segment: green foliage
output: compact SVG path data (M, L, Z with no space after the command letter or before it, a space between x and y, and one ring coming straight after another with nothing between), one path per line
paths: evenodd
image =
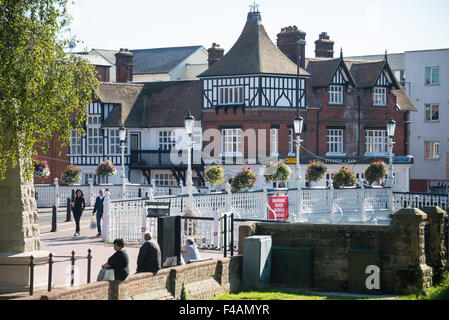
M238 172L232 179L231 184L232 192L238 192L242 190L243 189L248 189L253 188L257 180L257 175L250 169L252 168L243 168L242 171Z
M186 288L184 283L183 282L180 298L180 300L188 300L188 296Z
M332 176L333 184L335 188L356 186L355 185L357 184L357 180L355 175L353 171L347 168L343 167L342 168L339 172L338 172Z
M61 182L61 186L62 185L70 186L80 182L81 180L81 169L73 165L69 165L64 172L62 176Z
M266 164L264 168L265 172L264 176L266 181L269 182L286 182L291 180L291 173L292 173L290 169L283 161L278 161L280 162L270 162Z
M306 173L306 180L310 182L316 182L322 179L326 173L328 169L328 167L322 162L317 160L315 161L309 161L309 165L307 170Z
M84 133L83 128L87 115L86 105L91 102L99 81L95 78L94 69L85 59L68 54L64 50L73 39L62 39L63 31L69 26L70 20L66 10L67 0L3 0L0 4L0 172L0 179L4 179L4 175L8 164L16 167L21 159L26 166L24 172L29 179L33 174L32 157L37 154L36 149L48 150L48 141L56 135L64 146L69 144L72 127L77 128L80 135Z
M373 184L375 182L380 182L387 174L387 168L386 164L382 161L380 160L376 160L378 161L372 161L372 162L367 168L365 171L365 177L369 184Z
M205 169L204 177L205 175L205 180L210 183L211 186L215 186L224 184L224 179L223 174L224 176L224 170L222 166L220 165L215 165L217 166L212 166L206 170Z
M108 161L110 160L105 160L98 165L96 169L96 175L99 176L115 176L116 174L116 169L112 162Z

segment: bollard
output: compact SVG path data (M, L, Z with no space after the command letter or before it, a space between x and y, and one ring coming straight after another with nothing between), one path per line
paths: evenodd
M52 272L53 260L53 256L51 252L49 255L49 265L48 282L48 292L51 292L52 286Z
M72 254L71 259L71 267L72 265L71 272L71 287L75 286L74 285L74 279L75 263L75 251L72 251L71 256Z
M34 258L32 255L30 258L30 265L29 263L30 269L30 280L29 295L32 296L34 292Z
M51 232L56 232L57 230L57 210L56 206L53 206L52 211L52 227Z
M141 198L142 196L142 192L141 188L138 188L138 198Z
M68 199L67 197L67 201L66 216L66 221L64 222L70 222L71 220L71 201L70 196Z
M89 247L88 251L88 255L87 258L88 262L87 279L87 283L90 283L91 279L91 261L92 259L91 250Z
M73 188L71 191L71 201L74 202L75 198L75 191Z

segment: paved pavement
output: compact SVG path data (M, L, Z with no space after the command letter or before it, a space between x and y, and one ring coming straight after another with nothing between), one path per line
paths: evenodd
M91 281L95 282L101 267L114 252L113 245L103 242L101 238L96 238L97 229L90 229L90 219L92 215L92 208L86 208L81 220L80 228L81 230L79 237L74 237L75 229L75 223L72 217L72 222L65 222L66 216L65 210L58 212L58 217L57 232L50 232L51 228L51 211L39 209L39 213L41 237L41 249L50 252L55 256L54 261L61 261L54 264L53 269L53 280L55 288L70 287L70 261L62 261L64 260L70 260L71 252L75 251L76 257L87 256L88 249L92 250L92 258ZM76 268L75 277L75 285L87 283L87 259L77 259L75 264ZM124 247L130 258L129 264L130 272L135 274L138 253L140 246L139 244L129 244ZM219 258L223 257L222 251L206 250L200 250L201 258Z

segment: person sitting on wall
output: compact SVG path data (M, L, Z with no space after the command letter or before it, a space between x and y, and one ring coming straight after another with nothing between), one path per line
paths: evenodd
M188 239L185 241L185 245L181 248L182 257L186 264L190 263L193 260L197 260L201 259L200 254L198 250L196 245L192 239Z
M113 269L114 271L115 280L123 281L128 277L129 273L129 258L127 253L125 250L121 250L125 247L125 243L123 239L115 239L113 243L115 252L108 260L107 263L102 266L103 269Z
M161 253L159 244L153 239L151 233L145 233L144 238L145 242L140 249L137 260L137 273L147 272L156 273L161 269Z

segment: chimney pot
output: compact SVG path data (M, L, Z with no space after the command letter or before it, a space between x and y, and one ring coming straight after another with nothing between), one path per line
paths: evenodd
M281 29L281 32L277 36L277 45L280 50L291 60L296 64L298 64L298 43L297 45L298 40L306 40L306 33L298 29L296 25L294 26L289 26ZM305 44L301 44L300 49L300 67L304 69L305 67Z
M334 54L334 49L333 51L334 43L334 42L330 40L330 38L327 32L323 32L319 35L319 39L315 41L315 45L316 47L315 52L315 56L318 58L333 58Z
M212 47L208 49L208 64L209 68L215 63L219 61L223 57L224 53L224 49L220 47L220 45L216 43L212 43Z

